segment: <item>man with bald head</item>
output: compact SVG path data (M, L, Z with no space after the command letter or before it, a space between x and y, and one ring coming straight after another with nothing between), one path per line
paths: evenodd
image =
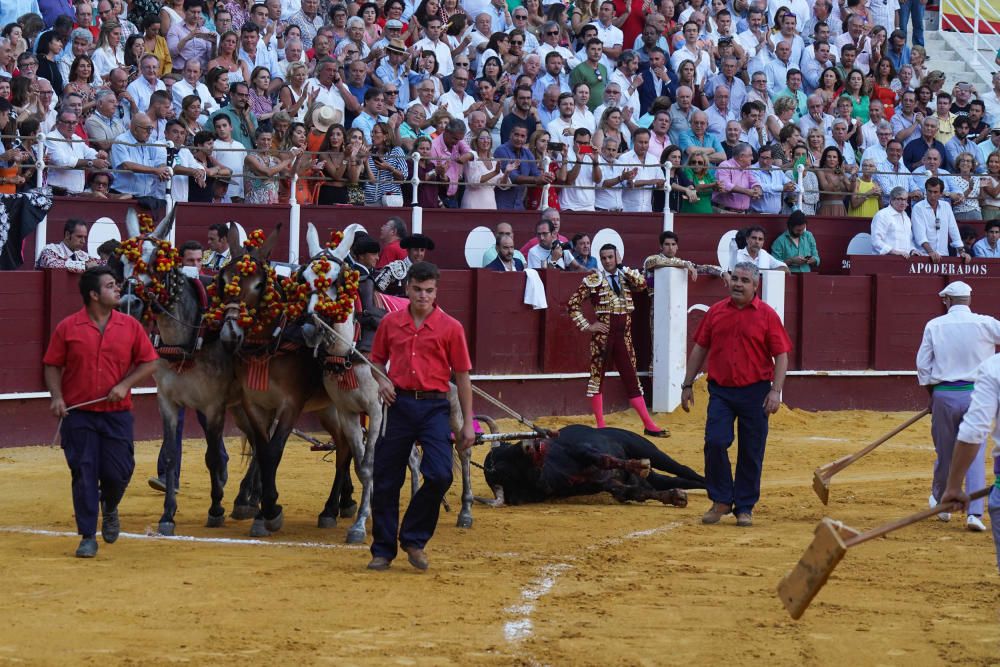
M925 154L931 149L936 149L942 157L946 154L944 145L936 138L939 127L939 121L936 117L930 116L923 119L920 131L920 137L906 144L903 157L904 162L909 169L914 170L922 163Z
M832 133L833 116L825 112L825 100L820 94L813 94L808 97L806 102L807 110L807 114L802 116L798 122L798 126L803 137L807 137L810 130L817 127L823 131L825 136L829 139Z
M738 108L735 113L730 110L730 89L725 85L720 84L716 86L713 100L713 104L709 106L705 113L708 125L708 133L721 140L725 134L725 129L726 125L729 120L737 120L739 116Z
M690 120L693 113L696 109L692 106L694 93L692 89L686 86L680 86L676 89L675 96L675 104L670 107L669 114L672 140L675 144L679 137L680 133L690 129Z
M513 248L513 229L510 223L505 222L501 222L496 225L494 233L496 240L496 244L486 249L482 259L482 266L486 267L497 259L499 251L503 242L507 239ZM512 256L521 262L522 267L528 265L525 257L520 250L514 249ZM557 219L559 212L555 212Z
M707 113L698 109L691 117L691 128L681 134L679 144L686 164L694 155L702 155L710 162L717 164L725 160L726 156L718 137L708 132L709 122ZM717 90L716 99L719 99L719 93L723 87L721 85Z
M148 144L155 129L153 121L147 114L139 112L133 115L129 131L117 136L116 143L112 146L111 159L113 168L121 171L116 175L115 190L121 193L130 194L137 198L142 197L150 197L156 199L165 199L165 185L171 175L166 165L167 159L165 147Z
M175 114L179 116L181 112L181 106L184 98L190 95L197 95L201 101L202 108L200 121L203 122L218 109L218 104L212 96L205 84L200 81L202 70L201 62L196 57L187 60L182 71L182 79L174 83L171 89L172 101Z
M792 48L791 44L786 40L782 40L775 44L774 51L774 56L767 64L764 69L768 79L768 90L772 97L776 95L783 87L787 80L787 75L789 70L795 67L795 63L791 60Z

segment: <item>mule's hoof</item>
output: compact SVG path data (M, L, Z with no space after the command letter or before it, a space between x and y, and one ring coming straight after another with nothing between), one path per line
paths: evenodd
M456 525L459 528L471 528L473 524L473 518L471 515L461 514L460 512Z
M339 516L342 518L353 518L356 514L358 510L358 505L356 502L346 506L339 508Z
M161 521L158 525L157 529L159 534L165 536L174 536L175 532L175 522L163 522Z
M261 537L267 537L271 535L271 532L267 529L266 524L267 522L261 519L255 519L251 527L249 534L252 537L260 538Z
M337 525L337 519L338 518L324 515L319 515L317 523L318 528L322 529L326 529L335 528Z
M271 519L267 519L264 521L264 525L267 530L271 532L276 532L282 528L284 519L283 518L283 511L279 511L277 515Z
M366 536L366 532L362 529L356 529L352 528L347 533L346 543L351 544L360 544L365 542Z
M247 505L234 505L232 512L229 516L235 520L242 520L251 519L255 517L257 513L257 509L255 506Z
M206 523L206 527L212 528L216 528L223 527L225 523L225 514L215 515L209 513L207 517Z

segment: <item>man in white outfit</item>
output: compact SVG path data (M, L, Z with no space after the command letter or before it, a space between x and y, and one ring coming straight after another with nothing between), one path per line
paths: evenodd
M872 245L874 253L880 255L895 255L907 257L915 253L912 242L912 226L909 218L905 212L908 200L907 192L905 188L897 186L891 190L889 206L880 210L872 219L871 228Z

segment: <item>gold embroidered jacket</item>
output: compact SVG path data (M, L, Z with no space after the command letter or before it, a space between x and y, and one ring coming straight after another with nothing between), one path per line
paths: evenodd
M582 306L585 301L591 302L598 321L607 323L612 315L626 315L634 311L632 292L646 290L646 281L640 272L635 269L620 267L621 283L621 295L616 294L610 283L609 278L601 274L591 273L586 276L577 290L568 301L569 317L580 330L584 330L590 325L582 311Z

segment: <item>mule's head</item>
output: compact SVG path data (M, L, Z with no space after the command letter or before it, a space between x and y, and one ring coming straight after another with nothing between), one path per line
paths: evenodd
M309 286L309 297L306 314L318 316L341 335L336 336L308 321L303 329L307 344L312 347L325 346L329 355L349 357L350 347L345 341L352 341L354 337L354 301L357 295L357 273L343 268L357 232L364 230L359 224L351 224L333 248L320 246L318 234L314 226L309 222L307 230L307 242L312 260L301 270L301 280Z
M174 209L150 232L145 233L141 230L138 216L133 208L126 215L126 227L128 238L122 242L116 252L123 282L121 299L118 308L122 312L141 320L153 301L159 301L161 306L166 306L165 300L169 299L169 277L177 265L176 251L167 240L174 222Z
M222 305L222 321L220 338L227 351L234 352L241 347L251 327L261 324L257 315L263 316L273 298L275 275L268 263L269 257L277 238L280 225L265 239L261 240L262 234L258 231L251 234L249 250L240 244L237 227L232 225L229 232L229 242L231 250L231 261L216 275L215 292ZM257 247L252 246L255 240L259 242Z

